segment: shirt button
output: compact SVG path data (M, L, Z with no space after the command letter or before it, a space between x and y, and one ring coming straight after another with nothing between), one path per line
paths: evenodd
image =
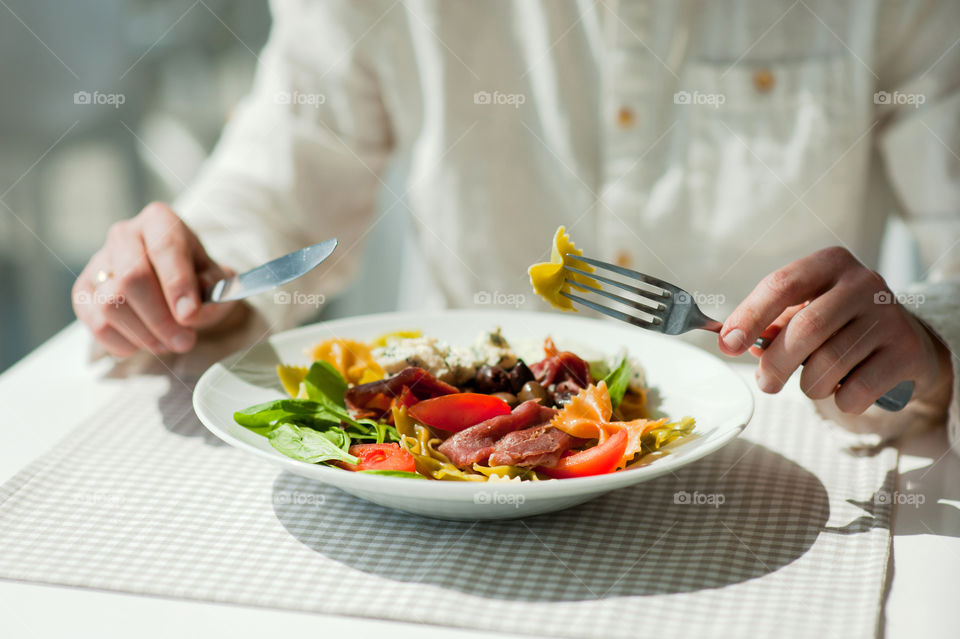
M628 107L622 106L617 110L616 120L619 127L626 129L632 127L635 123L636 119L634 111Z
M631 254L624 250L620 250L615 256L614 261L616 265L625 268L630 268L633 264L633 260Z
M775 84L775 77L771 70L764 68L754 70L753 79L753 83L756 90L761 93L765 93L771 90Z

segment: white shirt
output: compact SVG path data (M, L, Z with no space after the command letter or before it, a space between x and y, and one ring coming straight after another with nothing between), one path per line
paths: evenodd
M274 29L261 57L253 92L235 111L212 158L197 181L177 206L215 258L239 270L329 236L342 242L330 265L296 286L329 294L346 285L356 268L387 160L406 166L406 196L398 205L407 208L432 279L414 290L426 300L437 295L450 307L472 306L477 292L529 293L526 267L547 257L552 230L563 223L586 252L672 281L694 293L704 311L720 320L769 272L825 246L843 245L874 268L887 215L903 215L918 239L927 279L914 310L960 353L960 63L960 1L837 2L833 0L657 0L603 3L550 0L363 2L274 0ZM313 306L276 306L269 298L257 306L279 327L300 321ZM956 392L949 417L952 441L960 441Z

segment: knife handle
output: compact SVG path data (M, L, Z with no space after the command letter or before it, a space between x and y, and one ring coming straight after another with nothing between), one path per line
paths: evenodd
M201 281L200 299L202 304L219 302L219 300L227 281L226 279L222 279L209 286L205 286Z

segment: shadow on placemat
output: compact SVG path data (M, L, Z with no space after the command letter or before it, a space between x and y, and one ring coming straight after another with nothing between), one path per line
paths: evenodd
M311 480L287 473L280 474L274 484L275 513L289 533L312 550L351 568L398 582L430 584L482 597L527 601L577 601L623 596L689 592L735 584L771 573L803 556L823 530L830 514L826 489L813 474L761 445L739 440L694 465L669 476L613 492L570 510L525 519L490 522L453 522L428 519L373 505Z
M158 407L164 427L171 433L185 437L197 437L202 439L206 445L218 447L227 445L202 425L193 409L189 399L196 382L196 378L170 379L170 387L158 400Z

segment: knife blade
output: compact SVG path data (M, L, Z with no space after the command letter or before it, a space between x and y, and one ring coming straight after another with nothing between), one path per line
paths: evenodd
M300 277L315 268L330 256L338 244L338 240L334 238L298 250L270 261L241 274L219 280L209 287L201 290L201 298L204 303L222 303L241 299L273 289Z

